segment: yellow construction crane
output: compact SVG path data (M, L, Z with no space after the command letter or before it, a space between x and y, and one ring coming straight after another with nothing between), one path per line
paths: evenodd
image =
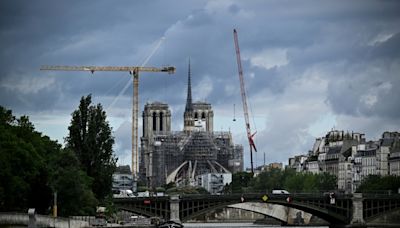
M170 66L157 68L155 67L150 67L128 66L41 66L40 70L65 71L88 71L92 73L96 71L125 71L130 73L133 77L133 97L132 120L132 173L135 179L137 178L138 170L138 103L139 97L138 93L139 81L139 71L148 72L166 72L169 74L175 73L175 67Z

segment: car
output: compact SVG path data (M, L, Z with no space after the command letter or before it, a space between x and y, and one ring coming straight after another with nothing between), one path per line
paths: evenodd
M288 195L286 194L290 194L287 190L283 190L281 189L279 190L272 190L272 194L280 194L280 195L284 194Z

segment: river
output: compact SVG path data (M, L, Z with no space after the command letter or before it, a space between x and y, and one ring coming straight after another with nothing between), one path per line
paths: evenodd
M257 227L260 228L264 227L273 228L280 228L285 227L296 228L296 227L300 228L304 228L304 226L287 226L267 225L261 225L250 223L184 223L184 228L189 227L196 228L194 227L207 228L216 228L214 227L223 228L230 228L234 227L241 228L246 228L250 227L253 228ZM328 228L328 226L307 226L307 228Z

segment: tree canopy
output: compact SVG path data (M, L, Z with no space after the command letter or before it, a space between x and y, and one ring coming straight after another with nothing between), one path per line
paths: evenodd
M47 208L50 202L51 190L47 184L49 180L46 157L47 154L60 150L60 146L55 143L34 130L33 124L30 123L28 117L24 116L18 119L13 116L11 110L7 110L0 106L0 200L0 210L13 210L18 211L34 205L39 212L44 212Z
M36 131L28 116L15 117L12 111L0 106L0 211L16 211L25 212L29 208L36 208L37 213L50 214L53 203L53 194L57 192L58 215L62 216L77 215L87 215L94 214L99 201L108 201L105 197L111 189L112 175L116 160L112 153L112 145L114 141L111 135L111 129L105 119L105 114L100 105L90 106L90 95L84 99L88 103L87 122L82 124L77 120L78 110L73 113L73 118L71 122L69 139L82 147L70 146L75 144L70 143L68 147L63 149L61 145ZM74 138L76 131L74 131L77 123L85 128L76 128L83 133L84 140L80 142Z
M91 95L81 98L79 108L72 113L72 118L69 128L69 134L66 138L66 147L75 153L80 163L82 169L93 179L92 190L98 200L103 200L111 193L112 183L112 174L115 172L117 159L113 153L112 147L114 143L114 139L112 135L112 130L106 118L106 114L101 105L102 104L91 105Z
M360 186L358 187L357 192L366 193L388 193L389 191L392 193L398 193L398 192L400 188L400 177L391 175L390 176L370 175L369 175L362 181Z
M327 173L316 174L308 173L297 173L292 169L287 169L283 170L274 168L269 170L261 172L258 176L252 178L250 173L242 172L234 174L233 173L232 182L229 187L229 192L237 193L250 192L270 192L274 189L285 189L291 192L316 192L332 190L336 188L336 177Z

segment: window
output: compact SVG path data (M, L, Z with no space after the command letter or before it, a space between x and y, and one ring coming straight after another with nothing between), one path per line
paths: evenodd
M196 111L194 117L197 121L198 117L198 113Z
M205 116L205 113L203 111L202 114L201 118L203 119L207 118Z
M163 115L162 111L159 115L160 119L160 131L163 131Z
M153 122L152 120L153 124L153 131L156 131L156 112L153 112Z

